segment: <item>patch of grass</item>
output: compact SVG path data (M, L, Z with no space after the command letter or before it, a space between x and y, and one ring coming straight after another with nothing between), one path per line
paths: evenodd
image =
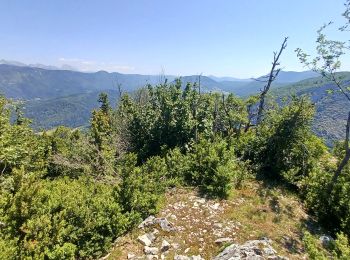
M310 218L305 212L299 199L292 193L276 186L267 186L261 182L249 179L241 189L231 190L228 200L206 200L211 205L220 202L221 211L217 210L210 211L210 207L200 207L200 203L194 203L199 198L198 191L192 188L175 188L168 191L161 203L161 208L158 217L166 217L177 227L181 227L180 231L169 233L160 231L155 244L159 248L163 238L172 243L179 243L180 249L175 252L172 248L165 259L173 259L175 253L187 255L200 255L206 259L210 259L232 243L219 245L214 242L218 237L214 233L214 223L220 223L226 229L232 222L234 226L220 237L232 237L234 242L242 244L249 240L267 237L273 241L272 245L279 255L287 256L291 259L300 259L305 257L304 246L302 239L303 230L305 229ZM129 251L141 257L143 247L137 240L137 236L146 231L136 229L123 238L124 244L116 248L112 253L121 252L123 257L110 259L123 259ZM185 253L185 248L191 249ZM173 214L177 218L171 218ZM195 204L199 204L197 208Z
M226 217L240 222L244 228L240 229L237 237L240 243L253 239L258 239L262 237L267 237L274 241L273 245L280 254L294 258L299 257L303 252L303 245L301 239L301 228L307 216L298 198L291 193L275 186L266 187L262 182L251 181L248 186L240 190L236 190L232 199L234 202L244 197L244 202L238 204L226 212ZM292 237L293 241L287 243L284 241L286 237Z

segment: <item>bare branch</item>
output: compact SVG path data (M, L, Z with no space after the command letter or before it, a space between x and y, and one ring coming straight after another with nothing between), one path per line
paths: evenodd
M288 37L285 37L280 49L278 53L274 51L274 61L273 59L271 70L268 77L267 84L263 87L265 88L261 91L260 98L260 102L258 112L257 121L257 125L261 123L264 106L265 101L265 97L270 88L272 83L276 78L281 70L280 68L276 69L276 67L280 65L279 60L281 55L283 51L287 46L287 43Z

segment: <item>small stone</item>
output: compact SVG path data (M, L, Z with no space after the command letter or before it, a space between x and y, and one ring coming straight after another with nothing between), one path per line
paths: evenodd
M222 228L223 227L221 223L214 223L213 227L214 225L214 228Z
M201 204L203 204L207 201L206 200L205 198L198 198L200 199L196 199L195 201Z
M187 253L189 252L190 248L186 248L188 249L185 249L184 253L188 254Z
M144 249L145 254L148 255L157 255L159 251L160 250L156 247L153 247L145 246Z
M158 222L162 230L167 232L174 231L176 230L166 218L161 218L157 219L157 224Z
M164 252L169 250L171 246L169 242L164 239L162 242L161 247L161 251Z
M128 252L127 259L133 259L137 256L135 254L129 253Z
M220 204L218 203L213 204L215 205L210 205L210 208L214 210L218 210L220 208Z
M143 222L139 224L138 228L143 228L147 226L155 224L154 221L155 221L155 217L151 215L152 216L147 217Z
M277 253L273 248L269 247L267 247L263 248L263 250L264 254L268 255L272 256L270 255L275 255Z
M150 246L155 239L155 235L151 233L148 233L138 237L138 241L142 243L145 246Z
M280 256L276 256L276 251L270 246L271 240L267 238L264 238L259 240L251 240L246 242L242 245L236 244L232 244L224 249L220 254L213 258L213 260L225 260L252 259L261 260L259 259L281 260ZM267 257L263 255L265 254L268 255ZM263 248L263 250L260 249ZM244 256L244 258L241 257Z
M191 260L191 258L187 256L181 255L175 255L174 258L174 260Z
M333 242L333 238L329 236L325 235L321 235L319 239L323 246L327 247L332 240Z
M176 215L170 215L170 218L174 220L178 220L177 219Z
M172 243L172 247L175 249L179 249L180 247L181 246L177 243Z

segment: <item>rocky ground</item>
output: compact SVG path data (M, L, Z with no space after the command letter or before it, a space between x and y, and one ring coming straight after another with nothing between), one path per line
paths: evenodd
M116 241L114 249L103 259L164 259L189 260L212 259L217 260L240 259L307 259L301 243L301 229L309 225L310 221L308 216L304 211L299 201L291 194L287 194L275 187L264 187L263 183L252 182L243 188L234 191L228 200L211 200L201 197L192 189L174 188L167 193L162 208L157 216L150 216L134 230Z

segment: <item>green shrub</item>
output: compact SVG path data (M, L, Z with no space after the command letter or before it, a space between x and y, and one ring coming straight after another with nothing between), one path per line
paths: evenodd
M8 104L0 95L0 173L2 174L11 173L12 168L17 168L23 166L30 170L36 170L44 168L47 164L47 160L44 140L42 140L39 136L35 135L33 131L29 126L28 120L20 121L20 124L10 124L10 112L8 108Z
M300 186L300 182L308 175L319 162L321 157L326 151L326 147L320 139L313 135L310 127L314 111L313 105L307 99L293 97L288 104L283 107L270 110L266 116L262 124L258 126L256 137L251 139L251 143L247 147L248 151L245 151L245 156L250 159L260 168L260 172L265 176L276 179L281 179L292 185Z
M322 245L321 241L311 234L309 231L304 232L303 242L307 253L310 259L321 260L332 259L345 260L350 259L350 248L349 241L346 235L342 233L336 233L336 240L331 240L328 245Z
M350 259L350 246L348 237L343 233L341 232L339 233L338 233L335 241L334 242L333 256L337 259L345 260Z
M312 174L307 180L308 182L306 197L306 203L308 207L318 218L323 225L334 232L343 231L348 236L350 236L350 196L349 198L350 190L350 172L346 171L338 178L338 182L334 185L332 191L329 191L329 184L332 178L332 172L321 172L323 171Z
M190 170L184 179L190 184L198 186L202 192L211 196L215 196L223 198L227 197L231 188L235 186L239 186L242 182L246 175L247 171L241 162L239 162L235 155L233 148L229 146L227 142L223 139L219 138L217 140L211 141L204 139L200 139L200 141L192 146L188 153L188 157L190 162Z
M129 154L120 162L119 171L122 180L118 186L119 201L123 208L123 212L129 214L133 221L135 223L151 214L155 214L157 211L157 206L162 193L164 192L165 186L165 181L166 165L164 159L157 157L151 157L145 164L140 167L136 166L137 158L136 154Z
M48 169L48 177L68 176L74 178L76 178L85 174L92 174L92 169L93 159L92 154L91 147L87 147L89 144L84 135L78 130L73 130L69 128L61 126L54 130L49 136L45 134L44 138L48 140L50 153Z
M16 259L17 257L17 249L18 251L17 244L17 240L9 236L0 235L0 259ZM0 232L1 230L4 227L0 227Z
M0 219L5 225L0 235L0 241L7 241L10 249L13 241L17 241L16 255L20 258L46 258L50 259L91 258L99 256L109 249L114 239L125 231L128 226L127 218L121 213L121 208L118 204L112 187L86 178L81 178L73 180L66 177L53 180L40 180L30 174L19 171L15 173L17 185L15 192L6 192L2 190L2 198L0 208L1 215Z
M322 248L318 239L317 239L308 232L305 232L304 234L303 241L305 248L306 251L308 255L311 260L324 260L328 259L326 250Z
M167 153L165 157L167 166L167 179L169 184L172 185L178 185L185 184L185 179L190 179L191 173L191 161L188 155L182 153L180 149L178 148L174 148Z

